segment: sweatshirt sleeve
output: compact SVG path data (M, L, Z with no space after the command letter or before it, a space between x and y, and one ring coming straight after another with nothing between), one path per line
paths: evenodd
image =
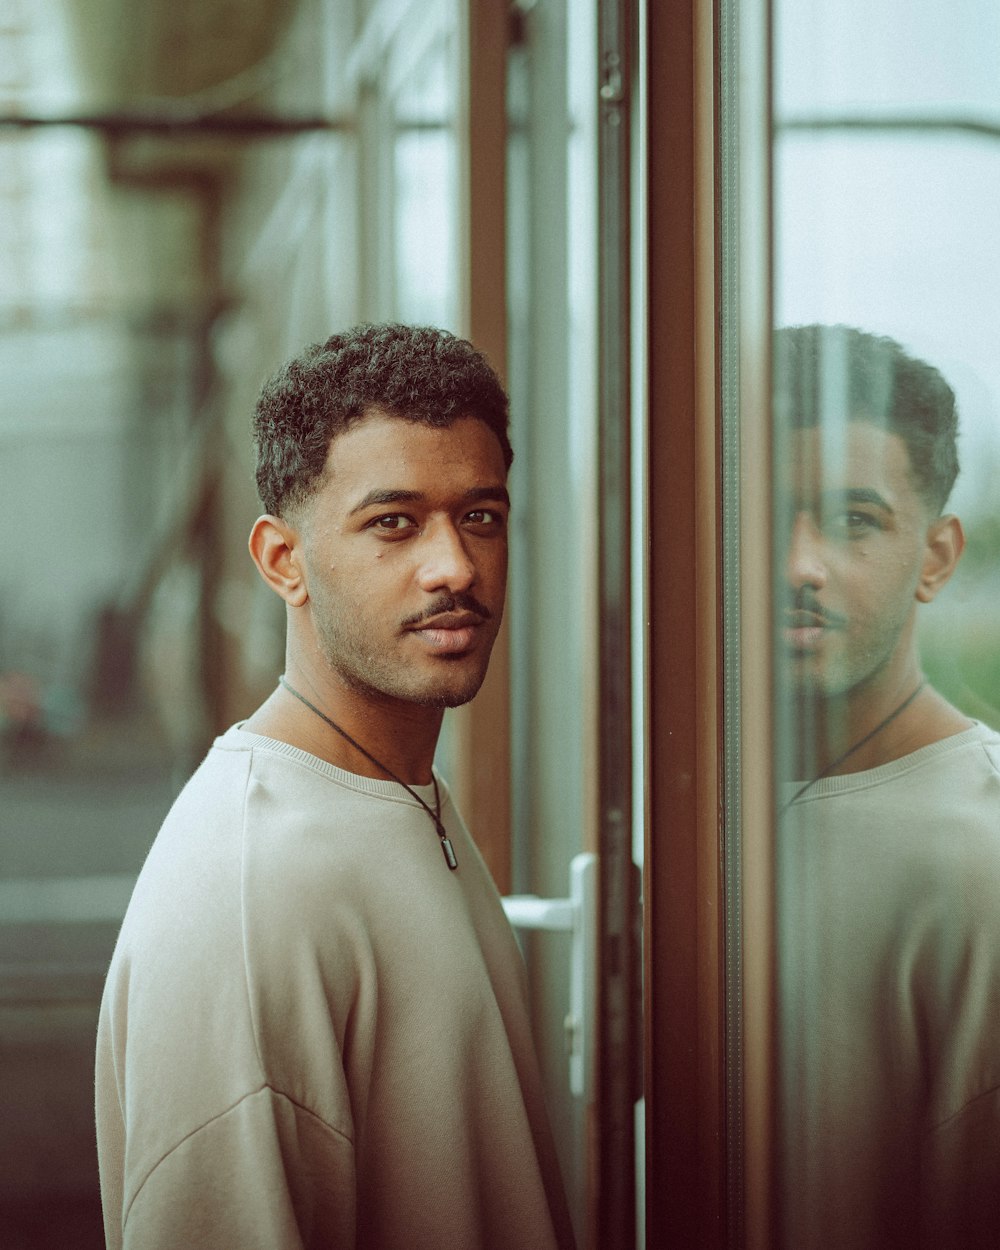
M231 1247L246 1250L352 1249L355 1244L355 1172L353 1147L350 1140L284 1095L265 1086L195 1131L160 1160L141 1184L123 1216L121 1245L127 1250L212 1250Z

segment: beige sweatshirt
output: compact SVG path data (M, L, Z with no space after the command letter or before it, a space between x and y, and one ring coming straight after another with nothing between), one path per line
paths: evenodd
M778 1177L785 1232L779 1244L795 1250L1000 1247L1000 735L979 725L876 769L820 781L787 811L780 827L778 892L781 1137Z
M443 787L442 812L460 867L449 872L430 818L398 785L346 773L297 749L235 728L220 737L164 822L137 883L110 968L99 1026L97 1062L97 1131L108 1247L243 1250L285 1247L540 1250L573 1244L547 1119L526 1009L523 964L490 877ZM432 787L418 791L433 805Z

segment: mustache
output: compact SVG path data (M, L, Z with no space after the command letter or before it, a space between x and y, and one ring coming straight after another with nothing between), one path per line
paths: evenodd
M799 613L804 613L815 619L814 624L832 628L844 628L847 624L847 617L823 606L819 601L811 587L803 585L794 594L790 595L786 603L786 616Z
M402 627L407 628L418 626L426 621L443 614L462 611L476 614L485 621L491 620L493 615L489 608L472 595L467 593L461 593L454 595L445 595L438 598L427 608L403 620Z

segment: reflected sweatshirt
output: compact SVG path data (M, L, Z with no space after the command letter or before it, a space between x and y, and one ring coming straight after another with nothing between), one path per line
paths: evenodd
M781 1244L795 1250L992 1247L1000 1246L1000 734L979 725L873 770L822 779L785 812L778 844L779 1019L781 1087L779 1200L785 1223Z

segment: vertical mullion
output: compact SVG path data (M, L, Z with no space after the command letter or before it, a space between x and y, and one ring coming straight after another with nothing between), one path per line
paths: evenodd
M721 499L718 412L718 266L715 201L716 84L713 0L690 0L648 8L648 119L649 601L649 808L644 880L646 1112L648 1245L709 1250L729 1244L726 1202L725 978L725 899L722 845L722 730L720 564Z
M739 30L732 88L740 122L734 152L737 164L734 279L738 321L733 341L738 360L739 475L743 486L739 503L740 549L739 695L741 888L742 906L743 1050L742 1054L744 1211L745 1243L752 1250L767 1250L774 1242L772 1195L775 1103L774 770L774 673L772 492L773 486L770 362L772 327L772 202L771 0L728 0L738 10Z
M632 851L632 813L630 533L630 213L629 118L631 49L628 0L600 0L598 5L599 105L598 153L599 357L599 688L599 795L600 911L598 1090L599 1123L597 1233L601 1250L632 1250L635 1243L635 1176L634 1105L638 1081L636 1068L638 959L635 940L636 895Z
M717 96L719 167L718 171L720 302L720 392L722 664L724 695L723 744L724 759L722 852L725 887L725 1038L727 1223L731 1247L742 1246L745 1212L744 1131L743 944L741 805L742 784L741 715L741 527L739 387L739 95L738 91L739 5L730 0L718 5L719 86Z

